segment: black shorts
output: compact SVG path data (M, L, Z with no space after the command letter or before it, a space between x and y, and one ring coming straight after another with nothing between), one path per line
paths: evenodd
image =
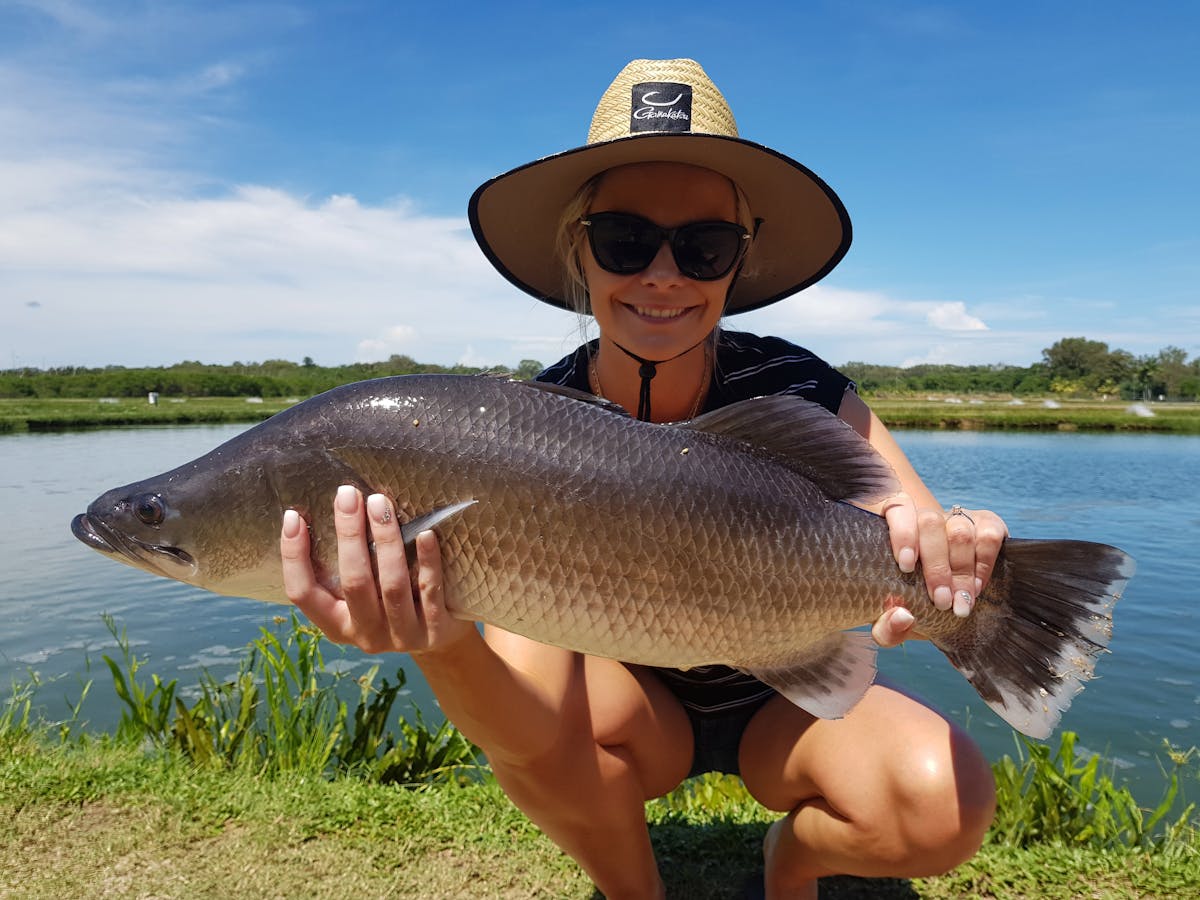
M742 737L751 719L774 694L768 694L728 710L700 711L685 705L684 709L691 723L693 734L694 753L689 777L711 772L740 775L739 750Z
M749 722L760 708L777 693L773 689L744 672L721 665L704 665L685 670L647 666L680 703L689 719L693 734L693 762L689 777L711 771L739 775L738 753L742 736Z

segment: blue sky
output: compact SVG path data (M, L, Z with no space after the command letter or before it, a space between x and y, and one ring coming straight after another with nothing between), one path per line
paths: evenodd
M406 353L422 361L484 365L555 360L579 342L581 322L515 291L490 269L471 239L464 208L476 184L516 165L583 143L594 104L612 77L632 57L691 56L701 62L729 100L743 136L777 148L813 168L838 191L854 219L855 243L839 268L811 290L727 324L797 340L834 363L1030 363L1061 336L1084 336L1141 355L1172 345L1200 355L1200 6L1192 2L963 2L619 3L428 3L84 2L80 0L0 0L0 367L313 358L326 365Z

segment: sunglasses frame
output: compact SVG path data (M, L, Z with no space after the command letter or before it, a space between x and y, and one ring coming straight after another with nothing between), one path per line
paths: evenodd
M601 268L613 274L628 275L643 271L650 265L665 241L670 248L672 257L679 272L689 279L697 281L717 281L727 276L739 263L748 249L752 234L742 225L724 220L701 220L690 222L671 228L666 228L645 217L630 213L615 211L606 211L588 214L578 220L585 228L594 259ZM631 269L614 268L605 264L596 248L595 235L592 226L596 219L621 219L632 220L650 227L658 233L653 253L644 265ZM728 266L716 275L700 276L689 270L679 259L677 241L679 233L701 226L718 226L727 231L737 234L740 240L737 250Z

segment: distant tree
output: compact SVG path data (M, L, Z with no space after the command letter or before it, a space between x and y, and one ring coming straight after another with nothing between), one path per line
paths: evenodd
M516 378L524 380L532 379L543 370L544 366L540 361L529 359L522 359L513 374Z
M1126 391L1133 399L1150 400L1159 393L1159 383L1158 360L1157 356L1146 355L1135 358L1127 383L1130 389Z
M1079 337L1062 339L1043 351L1043 362L1050 380L1051 390L1061 393L1085 393L1116 394L1137 366L1134 357L1123 349L1110 352L1106 343Z
M1083 381L1086 377L1103 369L1109 354L1108 346L1105 342L1093 341L1082 337L1062 338L1050 347L1043 350L1043 361L1052 380L1073 381Z
M1186 350L1175 346L1169 346L1159 351L1157 358L1158 373L1163 387L1162 393L1168 398L1177 399L1183 395L1182 386L1189 373Z
M385 365L385 369L388 374L411 374L418 371L422 368L412 357L405 354L392 354L387 361Z

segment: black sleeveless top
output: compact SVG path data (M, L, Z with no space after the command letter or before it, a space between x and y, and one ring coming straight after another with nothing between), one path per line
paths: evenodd
M702 413L763 395L792 394L817 403L836 415L846 390L855 388L851 380L805 349L782 339L722 330L719 334L712 378ZM757 703L774 692L771 688L743 672L721 665L711 665L684 670L661 668L654 669L684 706L700 713L724 712ZM535 380L566 386L591 394L588 375L589 360L599 341L591 341L540 373Z

